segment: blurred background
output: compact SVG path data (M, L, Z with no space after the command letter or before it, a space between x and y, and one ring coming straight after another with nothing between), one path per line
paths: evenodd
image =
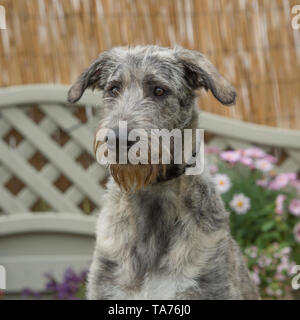
M0 33L0 58L1 65L0 86L20 85L31 83L59 83L70 84L83 69L101 52L114 46L144 44L158 44L164 46L172 46L176 44L203 52L232 83L237 88L239 97L235 108L221 107L211 96L203 95L199 103L203 110L256 123L287 128L300 129L300 32L292 28L292 7L297 4L297 0L171 0L167 1L151 0L59 0L1 0L0 4L6 8L7 22L7 30Z
M244 154L241 150L250 149L243 167L239 168L253 188L242 191L255 202L261 194L263 198L254 209L257 213L269 207L263 218L254 215L252 220L242 220L241 216L232 219L232 229L249 260L249 267L266 298L282 298L290 278L278 279L278 268L285 270L300 260L299 246L300 238L299 218L300 214L299 189L300 149L300 30L292 27L292 8L300 2L295 0L53 0L0 0L6 12L6 29L0 29L0 250L0 261L7 269L7 286L6 297L18 297L24 288L27 295L37 299L42 291L56 291L56 298L82 297L82 289L93 246L94 218L101 206L101 195L104 191L107 173L95 163L92 148L93 131L98 120L99 108L89 94L76 106L66 105L66 94L68 87L99 53L112 47L142 44L156 44L167 47L178 45L203 52L238 91L237 105L230 108L223 106L209 93L202 93L198 99L199 106L207 120L206 138L211 154L216 154L225 162L215 166L231 179L232 183L238 181L229 173L234 163L228 154L219 155L218 151L239 150L239 157ZM259 259L259 252L264 257L281 256L272 272L251 257L255 255ZM277 178L287 181L275 190L259 190ZM229 204L234 194L233 189L223 197L229 210L235 211ZM254 163L258 158L273 166L257 168ZM279 194L284 196L281 200L283 214L276 214ZM240 191L246 183L244 179L235 184ZM258 186L259 177L267 182ZM262 153L251 149L258 145ZM47 272L47 288L43 277ZM256 169L268 178L257 175ZM287 289L287 296L291 297L291 290ZM232 118L243 122L230 122ZM60 284L56 278L63 279ZM289 264L282 264L289 259Z

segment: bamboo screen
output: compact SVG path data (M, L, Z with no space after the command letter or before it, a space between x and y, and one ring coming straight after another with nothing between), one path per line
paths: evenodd
M102 51L116 45L155 44L170 46L177 44L185 47L202 51L233 84L238 92L238 100L236 106L230 108L222 106L209 94L203 93L199 99L199 106L203 110L230 117L273 126L300 129L300 30L294 30L291 23L293 16L291 9L299 0L144 0L0 0L0 4L6 8L7 30L0 30L0 86L18 85L32 83L71 83L82 70Z

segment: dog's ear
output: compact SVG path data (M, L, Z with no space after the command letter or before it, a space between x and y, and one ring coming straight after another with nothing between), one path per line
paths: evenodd
M219 74L215 67L204 55L197 51L182 49L184 48L180 48L174 51L177 58L183 65L186 79L189 85L194 89L198 89L202 87L207 90L211 90L215 98L225 105L230 105L235 103L236 93L235 89L231 85L228 81Z
M107 76L107 72L106 67L110 59L108 52L104 52L97 57L92 63L78 78L75 82L70 89L68 93L68 100L70 103L74 103L78 101L81 97L86 89L90 87L95 88L96 85L98 85L100 89L104 82Z

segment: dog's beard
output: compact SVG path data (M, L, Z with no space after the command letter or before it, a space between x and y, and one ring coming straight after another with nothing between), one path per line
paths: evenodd
M156 182L159 176L164 177L166 176L166 165L162 164L123 164L116 163L112 164L109 164L110 171L112 176L115 181L121 188L127 192L132 191L137 191L144 187L152 184ZM105 154L106 156L107 149L104 142L96 141L96 138L94 141L94 150L98 163L101 159ZM99 152L99 148L100 146L105 147ZM149 159L151 159L151 154L149 151Z
M110 164L110 170L111 174L115 181L120 187L126 191L137 191L144 187L152 184L156 182L159 175L165 176L166 167L165 165L155 164L139 164L135 165L127 164Z

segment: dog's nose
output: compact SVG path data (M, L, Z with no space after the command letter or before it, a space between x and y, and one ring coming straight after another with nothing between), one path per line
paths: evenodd
M128 133L127 131L127 135L121 135L119 134L119 130L120 129L116 128L111 130L115 131L114 132L115 136L115 141L114 143L114 139L106 137L105 142L106 142L108 147L111 148L112 148L116 145L117 150L121 144L122 147L122 145L125 146L127 141L127 149L128 149L136 143L136 141L132 141L128 140Z

